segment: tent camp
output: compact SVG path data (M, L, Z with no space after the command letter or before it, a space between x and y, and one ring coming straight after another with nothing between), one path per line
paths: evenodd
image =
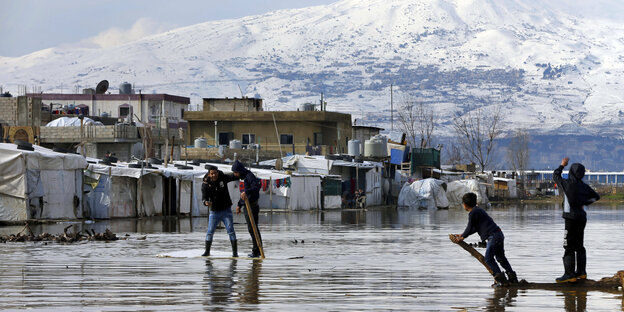
M60 153L39 146L33 145L32 150L18 149L16 144L0 143L0 221L23 221L33 219L74 219L83 217L82 204L82 184L83 178L82 171L87 165L86 159L80 155Z
M293 155L282 158L282 162L285 167L294 168L298 174L318 174L325 178L331 175L330 181L340 176L340 179L347 187L339 192L348 191L352 194L358 189L362 189L366 194L366 205L379 205L383 203L383 190L382 186L383 178L383 167L382 163L369 161L357 162L338 159L328 159L324 156L315 156ZM338 208L338 199L334 193L328 193L332 195L325 195L324 202L326 208ZM262 165L275 165L275 160L261 162Z

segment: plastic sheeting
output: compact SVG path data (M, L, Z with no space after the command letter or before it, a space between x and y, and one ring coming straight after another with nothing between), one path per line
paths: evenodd
M449 205L443 186L444 182L440 180L430 178L422 180L416 181L410 184L406 182L399 193L398 202L398 206L406 206L412 208L423 208L432 210L438 208L447 208Z
M59 153L33 144L33 151L19 150L15 144L0 143L0 221L21 221L29 219L73 219L82 217L82 168L86 167L87 161L81 155Z
M329 196L325 196L324 201L324 208L326 209L341 208L342 200L341 196L331 195Z
M447 193L446 191L447 198L451 207L463 208L462 203L462 199L463 195L469 192L474 192L477 196L477 205L485 205L489 202L485 193L485 188L481 188L478 181L474 179L470 179L468 180L460 180L447 183Z
M143 175L142 182L142 214L146 216L152 216L162 213L162 206L164 194L163 187L163 180L161 175L153 174Z
M291 178L291 190L288 206L291 210L301 210L320 209L320 196L322 188L321 183L321 177L316 175L312 176L301 175L303 176L293 175Z
M51 121L45 126L49 127L70 127L81 126L81 122L79 118L77 117L61 117ZM87 117L84 117L83 121L83 125L90 125L103 126L103 122L95 121Z
M383 203L383 199L382 192L383 194L382 185L382 169L378 167L367 171L365 176L366 178L366 206L376 205L380 205Z

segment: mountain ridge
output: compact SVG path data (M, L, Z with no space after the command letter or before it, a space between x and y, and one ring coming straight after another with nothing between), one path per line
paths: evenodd
M542 4L538 1L444 0L419 0L364 1L344 0L329 5L283 10L237 19L206 22L169 31L120 46L102 49L70 48L51 48L14 58L0 57L0 82L10 89L18 84L41 87L42 92L52 92L77 86L81 88L92 87L100 80L107 79L114 84L129 81L145 93L156 92L189 96L196 102L203 97L259 96L265 99L267 110L295 109L304 102L317 102L322 91L332 110L351 113L366 123L389 128L390 83L400 92L408 92L424 103L433 105L440 118L440 134L451 135L450 118L469 111L501 104L506 116L506 129L527 128L539 133L577 127L580 133L604 134L621 136L617 128L624 124L624 114L619 107L624 89L619 83L624 74L624 27L609 19L583 18L564 13L551 4ZM601 5L619 6L615 1L601 1Z

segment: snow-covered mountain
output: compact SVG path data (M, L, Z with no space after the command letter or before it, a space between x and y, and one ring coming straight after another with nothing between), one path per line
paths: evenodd
M443 131L450 132L450 120L456 113L503 104L508 129L527 128L540 132L561 132L620 135L619 126L624 125L624 25L616 12L624 11L623 5L617 0L602 0L577 15L569 1L546 2L535 0L343 0L330 5L280 11L238 19L209 22L178 29L113 48L51 48L20 57L0 57L0 85L16 93L17 85L40 87L42 92L73 92L77 88L94 87L99 80L107 79L114 85L128 80L144 93L167 93L191 97L193 102L199 102L202 97L256 96L264 98L267 110L295 109L304 102L318 102L322 92L330 110L348 112L368 123L389 127L390 109L390 84L397 90L394 107L401 106L401 93L405 92L435 107Z

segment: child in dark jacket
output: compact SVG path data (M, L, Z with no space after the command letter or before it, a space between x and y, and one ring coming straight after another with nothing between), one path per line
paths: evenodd
M486 253L484 258L486 263L491 269L495 279L497 286L507 285L509 283L518 283L517 277L505 255L504 248L504 236L502 231L488 214L481 208L477 206L477 196L473 193L467 193L462 198L463 207L469 214L469 218L467 226L463 233L454 235L456 241L461 241L477 231L482 241L487 241ZM509 279L505 277L495 260L496 259L505 270Z
M574 282L578 279L587 279L586 266L586 251L583 244L584 236L584 231L587 220L586 213L584 208L588 205L600 199L600 196L590 187L582 181L585 173L585 167L579 163L574 163L571 165L567 179L562 179L562 172L564 167L568 164L569 158L564 156L560 165L553 173L553 180L563 191L564 195L563 212L562 216L565 220L564 251L563 261L565 271L564 275L556 279L556 282Z
M252 253L247 256L253 258L257 258L261 256L259 247L262 243L262 240L259 228L259 211L260 209L258 204L260 185L258 178L240 162L237 159L233 164L231 170L236 178L243 180L244 188L241 194L241 196L236 209L236 213L239 214L243 210L247 224L249 233L252 238ZM245 206L245 199L249 200L252 216L248 216L247 209L240 209ZM258 236L258 242L254 237L254 230L249 218L253 218Z
M202 201L204 205L209 207L210 211L207 231L205 245L205 252L201 256L209 256L212 243L213 237L217 224L222 221L226 228L232 247L232 257L238 257L237 248L237 241L233 223L233 216L231 208L232 203L227 186L228 183L238 179L232 174L225 174L214 166L210 166L207 173L204 177L202 187Z

